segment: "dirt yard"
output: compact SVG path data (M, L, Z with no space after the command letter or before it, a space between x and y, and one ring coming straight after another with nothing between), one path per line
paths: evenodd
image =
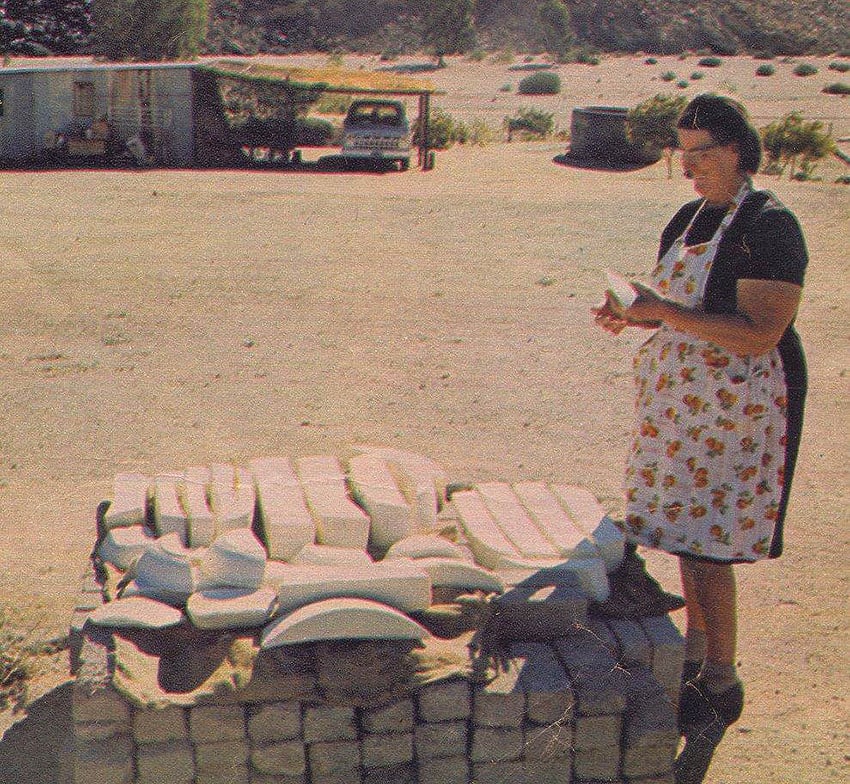
M599 300L607 267L636 277L649 270L663 223L693 192L680 173L668 180L663 163L633 172L604 172L558 165L563 142L499 144L439 152L434 171L380 174L265 171L4 171L0 176L3 213L0 267L0 604L35 641L63 636L94 536L94 512L118 471L167 472L196 464L280 454L340 453L353 443L371 442L420 452L440 462L454 481L542 479L586 484L614 514L621 511L620 482L632 410L630 359L643 335L609 336L594 328L588 309ZM759 176L756 184L773 189L799 215L812 257L798 324L809 357L811 390L802 449L787 526L786 557L739 570L741 672L747 686L746 712L721 745L708 779L715 784L801 784L845 781L850 777L847 570L850 396L849 261L850 190L832 181L847 170L836 160L820 167L825 181L804 183ZM833 126L838 137L850 134L850 104L819 92L824 84L843 80L820 59L815 77L794 77L791 63L776 62L776 76L758 79L754 60L730 57L719 69L697 68L695 58L644 65L643 58L606 58L600 66L561 66L564 94L550 99L516 96L520 73L504 65L458 61L428 76L445 92L435 103L458 117L498 122L524 104L555 112L560 128L568 128L573 105L631 105L667 88L660 73L706 74L684 92L723 91L742 99L761 125L796 108ZM0 713L0 783L45 784L54 780L55 753L68 721L66 657L42 655L25 711ZM671 590L679 590L674 559L649 553L650 570ZM377 67L377 59L350 59L349 66Z

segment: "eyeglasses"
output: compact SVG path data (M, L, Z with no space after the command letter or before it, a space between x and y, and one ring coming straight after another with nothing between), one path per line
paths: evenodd
M726 146L729 144L727 143L713 142L690 148L684 148L677 146L675 149L684 157L693 158L699 160L703 158L705 154L714 149Z

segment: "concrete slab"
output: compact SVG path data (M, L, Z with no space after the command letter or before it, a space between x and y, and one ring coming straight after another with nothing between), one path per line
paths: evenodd
M239 589L213 589L192 594L187 601L186 612L189 618L196 627L202 629L223 629L260 626L266 623L273 614L277 601L277 593L271 589L261 589L254 591Z
M477 485L476 489L502 532L514 545L519 553L526 558L554 558L560 555L525 510L520 501L508 483L490 482Z
M300 608L267 626L261 637L261 647L265 649L285 645L335 639L421 639L428 636L427 631L401 612L393 608L371 600L351 598L335 598L314 603Z
M330 598L345 597L371 599L407 612L423 610L430 606L431 584L426 572L407 562L394 561L375 563L369 566L292 566L267 571L265 576L266 584L275 586L278 591L281 612L291 611L305 605Z
M368 566L373 563L372 559L365 550L314 544L307 544L289 561L295 565L303 565L326 566L335 565L352 566L357 565Z
M144 524L145 520L148 498L152 484L150 478L142 474L136 473L118 473L113 480L113 496L110 504L103 518L103 527L109 531L113 528Z
M249 469L253 477L257 501L258 520L260 533L270 558L287 561L292 559L302 548L314 542L316 534L316 524L307 506L307 502L291 461L284 457L272 457L250 461Z
M453 493L451 501L458 514L459 521L477 563L486 568L493 569L499 568L505 558L522 558L521 554L511 541L504 534L478 492L474 490Z
M358 455L348 461L348 483L354 499L368 514L371 520L370 545L379 552L383 553L396 541L412 535L416 532L416 522L410 506L399 489L387 464L383 459L367 455Z
M349 498L344 472L338 459L334 457L312 456L296 460L296 473L302 485L309 509L316 525L316 543L365 550L368 544L370 528L370 521L367 513Z
M565 511L549 488L542 482L521 482L513 485L513 490L538 528L547 538L560 557L567 557L573 554L576 547L586 535Z
M412 565L425 571L429 578L433 587L438 588L447 587L468 590L479 590L492 593L502 593L505 589L504 583L497 574L465 561L453 558L420 558L407 561Z
M156 534L161 537L173 533L178 534L183 544L187 544L187 517L179 497L178 488L178 476L157 476L154 480L154 485L152 502L153 522Z
M156 541L142 525L114 528L109 530L103 540L98 547L98 553L103 560L126 572L132 568L143 554L154 545Z
M181 499L188 518L187 526L188 544L192 548L209 546L215 538L216 532L215 520L212 511L209 506L209 495L211 479L211 472L207 467L198 466L188 468L184 473L181 488Z
M183 615L181 611L164 603L145 597L130 597L117 599L101 606L89 614L88 619L90 623L100 626L151 629L161 629L176 625L182 621Z
M252 526L255 506L255 496L253 480L248 471L230 464L217 463L210 466L211 477L209 494L210 498L210 506L216 522L216 531L219 535L228 531Z
M267 559L265 550L252 531L246 528L240 528L227 531L216 538L200 562L198 589L203 590L228 587L255 590L262 584Z
M387 550L383 560L388 560L396 557L417 559L422 558L449 558L465 560L467 556L466 552L456 544L437 534L422 534L406 537L396 542Z
M136 585L142 595L161 600L171 604L183 604L190 594L194 592L197 581L196 570L192 560L196 552L184 547L178 533L172 533L156 539L156 544L141 555L136 565Z

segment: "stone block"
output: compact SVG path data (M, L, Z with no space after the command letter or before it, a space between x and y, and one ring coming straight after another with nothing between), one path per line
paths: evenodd
M116 737L103 741L76 744L73 755L73 784L124 784L133 784L134 778L133 743L131 738L125 735Z
M367 454L353 457L348 461L348 484L354 499L368 514L371 520L370 539L370 546L380 552L384 552L393 544L401 539L416 533L417 523L410 506L398 487L392 473L384 460Z
M570 767L569 759L574 746L573 729L570 723L556 723L549 725L541 725L527 726L526 730L523 757L527 761L536 761L567 760L563 763L566 768Z
M522 761L499 761L495 762L486 762L472 763L472 784L507 784L505 782L525 784L525 770Z
M102 606L88 614L88 622L98 626L157 630L177 625L183 620L183 613L179 610L155 599L142 596L133 596L117 599Z
M209 504L209 491L212 478L210 470L204 466L189 467L184 473L182 481L179 486L179 495L187 516L187 531L188 545L193 548L208 547L216 537L216 526L215 519Z
M137 561L135 583L139 594L160 600L171 604L182 605L195 590L196 580L193 564L194 553L183 545L178 533L172 533L158 538L155 545L147 550Z
M660 747L675 748L679 739L676 712L674 705L655 678L653 673L645 665L632 667L631 678L627 686L627 704L624 716L624 744L630 748Z
M187 601L186 612L195 627L202 629L226 629L261 626L271 617L277 603L277 592L272 589L251 590L247 589L222 588L203 591L192 594Z
M194 784L252 784L250 770L247 765L231 765L222 769L208 770L197 770Z
M245 714L242 707L235 705L199 705L189 709L189 730L191 740L196 744L209 744L224 741L244 741L246 737L246 729Z
M524 781L528 784L572 784L572 763L570 758L556 758L554 759L532 760L524 760L524 770L525 776Z
M502 762L521 759L523 753L524 739L524 734L521 728L505 727L473 727L469 754L471 763Z
M260 773L252 769L250 780L250 784L308 784L307 773L297 776L291 776L267 774Z
M361 760L363 768L386 768L411 762L414 758L414 746L413 733L395 733L386 735L365 734L361 740Z
M108 686L97 688L89 689L78 682L73 691L72 702L72 718L75 724L93 722L118 723L129 726L131 716L128 704L117 691Z
M421 639L429 635L425 629L398 610L371 600L351 598L339 598L319 601L300 608L266 626L261 637L261 647L266 649L287 645L335 639Z
M577 623L586 622L588 599L571 579L560 584L543 586L519 584L493 600L494 614L494 632L502 641L521 640L549 640L559 638L570 632Z
M344 706L329 706L319 705L304 708L303 721L303 734L305 743L312 743L324 741L351 740L356 740L358 736L354 708Z
M275 702L275 703L259 705L249 713L247 726L249 739L255 744L260 744L283 740L289 740L300 738L302 733L301 706L299 702Z
M316 535L316 526L308 508L305 496L290 460L283 457L256 459L248 465L253 478L256 492L259 529L270 558L289 561L303 548L313 543Z
M247 769L250 753L247 741L243 740L223 740L212 743L200 743L195 745L195 758L196 770L198 774L204 773L231 774L235 777L240 776L243 769Z
M412 700L404 698L382 706L363 709L360 714L360 721L363 731L367 733L384 734L399 732L411 732L414 727L414 706Z
M171 784L192 784L195 774L193 750L191 744L185 741L171 741L162 743L151 743L139 746L136 756L138 784L160 784L165 781Z
M208 549L201 561L198 590L206 590L220 588L241 588L249 590L256 590L261 586L265 575L266 563L266 552L262 545L249 528L235 528L218 535Z
M620 755L620 745L601 747L584 750L576 750L573 759L573 773L577 784L584 780L589 784L596 782L606 782L619 783Z
M510 648L510 655L519 668L518 688L526 694L526 717L533 723L543 725L557 724L562 725L571 721L574 710L574 698L566 672L550 646L540 643L514 643Z
M210 484L209 489L210 507L215 520L216 533L220 535L232 530L252 528L256 500L253 479L247 470L228 464L217 463L210 466Z
M543 482L521 482L513 485L513 490L538 528L548 539L559 556L566 558L573 554L578 544L585 538L586 534L565 511L554 495Z
M497 574L461 559L428 557L409 560L409 562L425 572L430 579L433 588L452 588L465 591L482 591L490 593L502 593L505 589L504 583Z
M360 755L359 744L355 741L331 741L308 744L308 757L311 776L314 780L318 777L334 774L345 773L351 774L360 767Z
M83 742L97 742L120 736L127 735L130 733L130 726L129 722L86 722L74 724L74 735L77 740Z
M460 546L437 534L419 534L406 537L396 542L389 548L384 556L384 560L395 558L410 558L414 559L431 558L449 558L461 560L466 560L467 556L465 552Z
M406 612L413 612L430 607L431 591L429 576L411 561L394 560L361 566L292 566L267 573L265 577L268 585L272 580L279 593L280 612L284 613L321 600L344 597L370 599Z
M503 532L478 492L474 490L456 492L452 496L452 503L457 512L461 526L477 563L489 569L499 569L506 558L521 558L519 551Z
M98 547L98 553L103 560L126 572L133 567L140 556L151 547L154 541L144 526L139 525L124 527L120 527L109 530Z
M254 746L251 751L250 758L252 769L257 772L269 775L284 775L290 777L303 777L306 771L306 763L305 748L301 740L291 740L289 741L280 741Z
M418 784L467 784L469 775L469 766L466 754L459 756L418 760Z
M685 653L685 643L684 639L668 615L642 619L641 625L652 646L652 669L655 677L667 693L674 701L678 700L678 696Z
M184 546L188 543L187 526L187 516L183 508L179 495L177 478L169 476L157 476L154 481L152 504L152 513L154 528L157 536L161 537L170 534L177 534Z
M658 776L670 773L673 769L676 746L669 743L661 746L626 747L623 751L622 771L624 776L629 779L640 779L642 783L645 776Z
M521 670L519 664L513 660L507 660L494 679L487 683L474 686L472 696L472 724L479 727L521 727L526 707L526 694L518 685Z
M553 643L555 651L566 670L573 687L573 693L577 699L577 711L579 715L614 714L622 714L626 704L626 684L629 677L628 673L619 666L616 660L602 641L587 628L578 627L571 633Z
M324 773L311 773L310 778L310 784L362 784L362 779L359 770L347 770Z
M185 711L182 707L170 706L159 709L135 710L133 716L133 735L137 744L142 745L152 743L160 744L172 741L180 741L188 739L188 728Z
M295 565L329 567L330 566L360 566L367 567L372 565L372 559L365 550L316 544L308 544L303 547L291 558L290 563Z
M466 755L468 743L468 726L466 721L446 721L434 723L421 723L416 725L414 731L414 741L416 756L420 763L424 760L432 760L447 757L461 757Z
M317 456L301 458L296 463L296 472L299 478L312 516L316 526L316 543L365 550L369 541L370 523L368 515L350 499L343 470L337 458Z
M498 482L479 483L476 488L485 505L503 534L509 539L522 557L540 559L558 558L560 554L547 538L527 512L509 484Z
M407 762L389 767L369 768L364 769L362 775L362 784L418 784L418 779L416 765L412 762Z
M574 735L574 746L577 751L587 751L595 748L606 747L615 745L619 746L621 742L623 723L622 717L618 715L599 715L597 716L581 716L576 720Z
M469 682L458 679L430 684L419 689L415 696L419 720L425 722L441 722L461 719L466 720L471 716L470 689Z
M145 524L148 497L152 483L148 477L137 473L120 473L115 476L113 484L113 498L102 519L103 529L108 530L115 528Z
M607 624L617 638L619 650L619 659L626 665L636 664L651 665L653 656L651 644L639 621L627 619L610 619Z

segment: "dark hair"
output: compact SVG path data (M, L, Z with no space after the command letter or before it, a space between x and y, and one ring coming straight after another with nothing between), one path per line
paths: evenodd
M747 112L741 104L730 98L707 93L696 96L682 112L677 123L677 128L707 131L715 142L722 144L737 144L740 170L749 173L757 172L761 162L762 148L761 138L750 122Z

